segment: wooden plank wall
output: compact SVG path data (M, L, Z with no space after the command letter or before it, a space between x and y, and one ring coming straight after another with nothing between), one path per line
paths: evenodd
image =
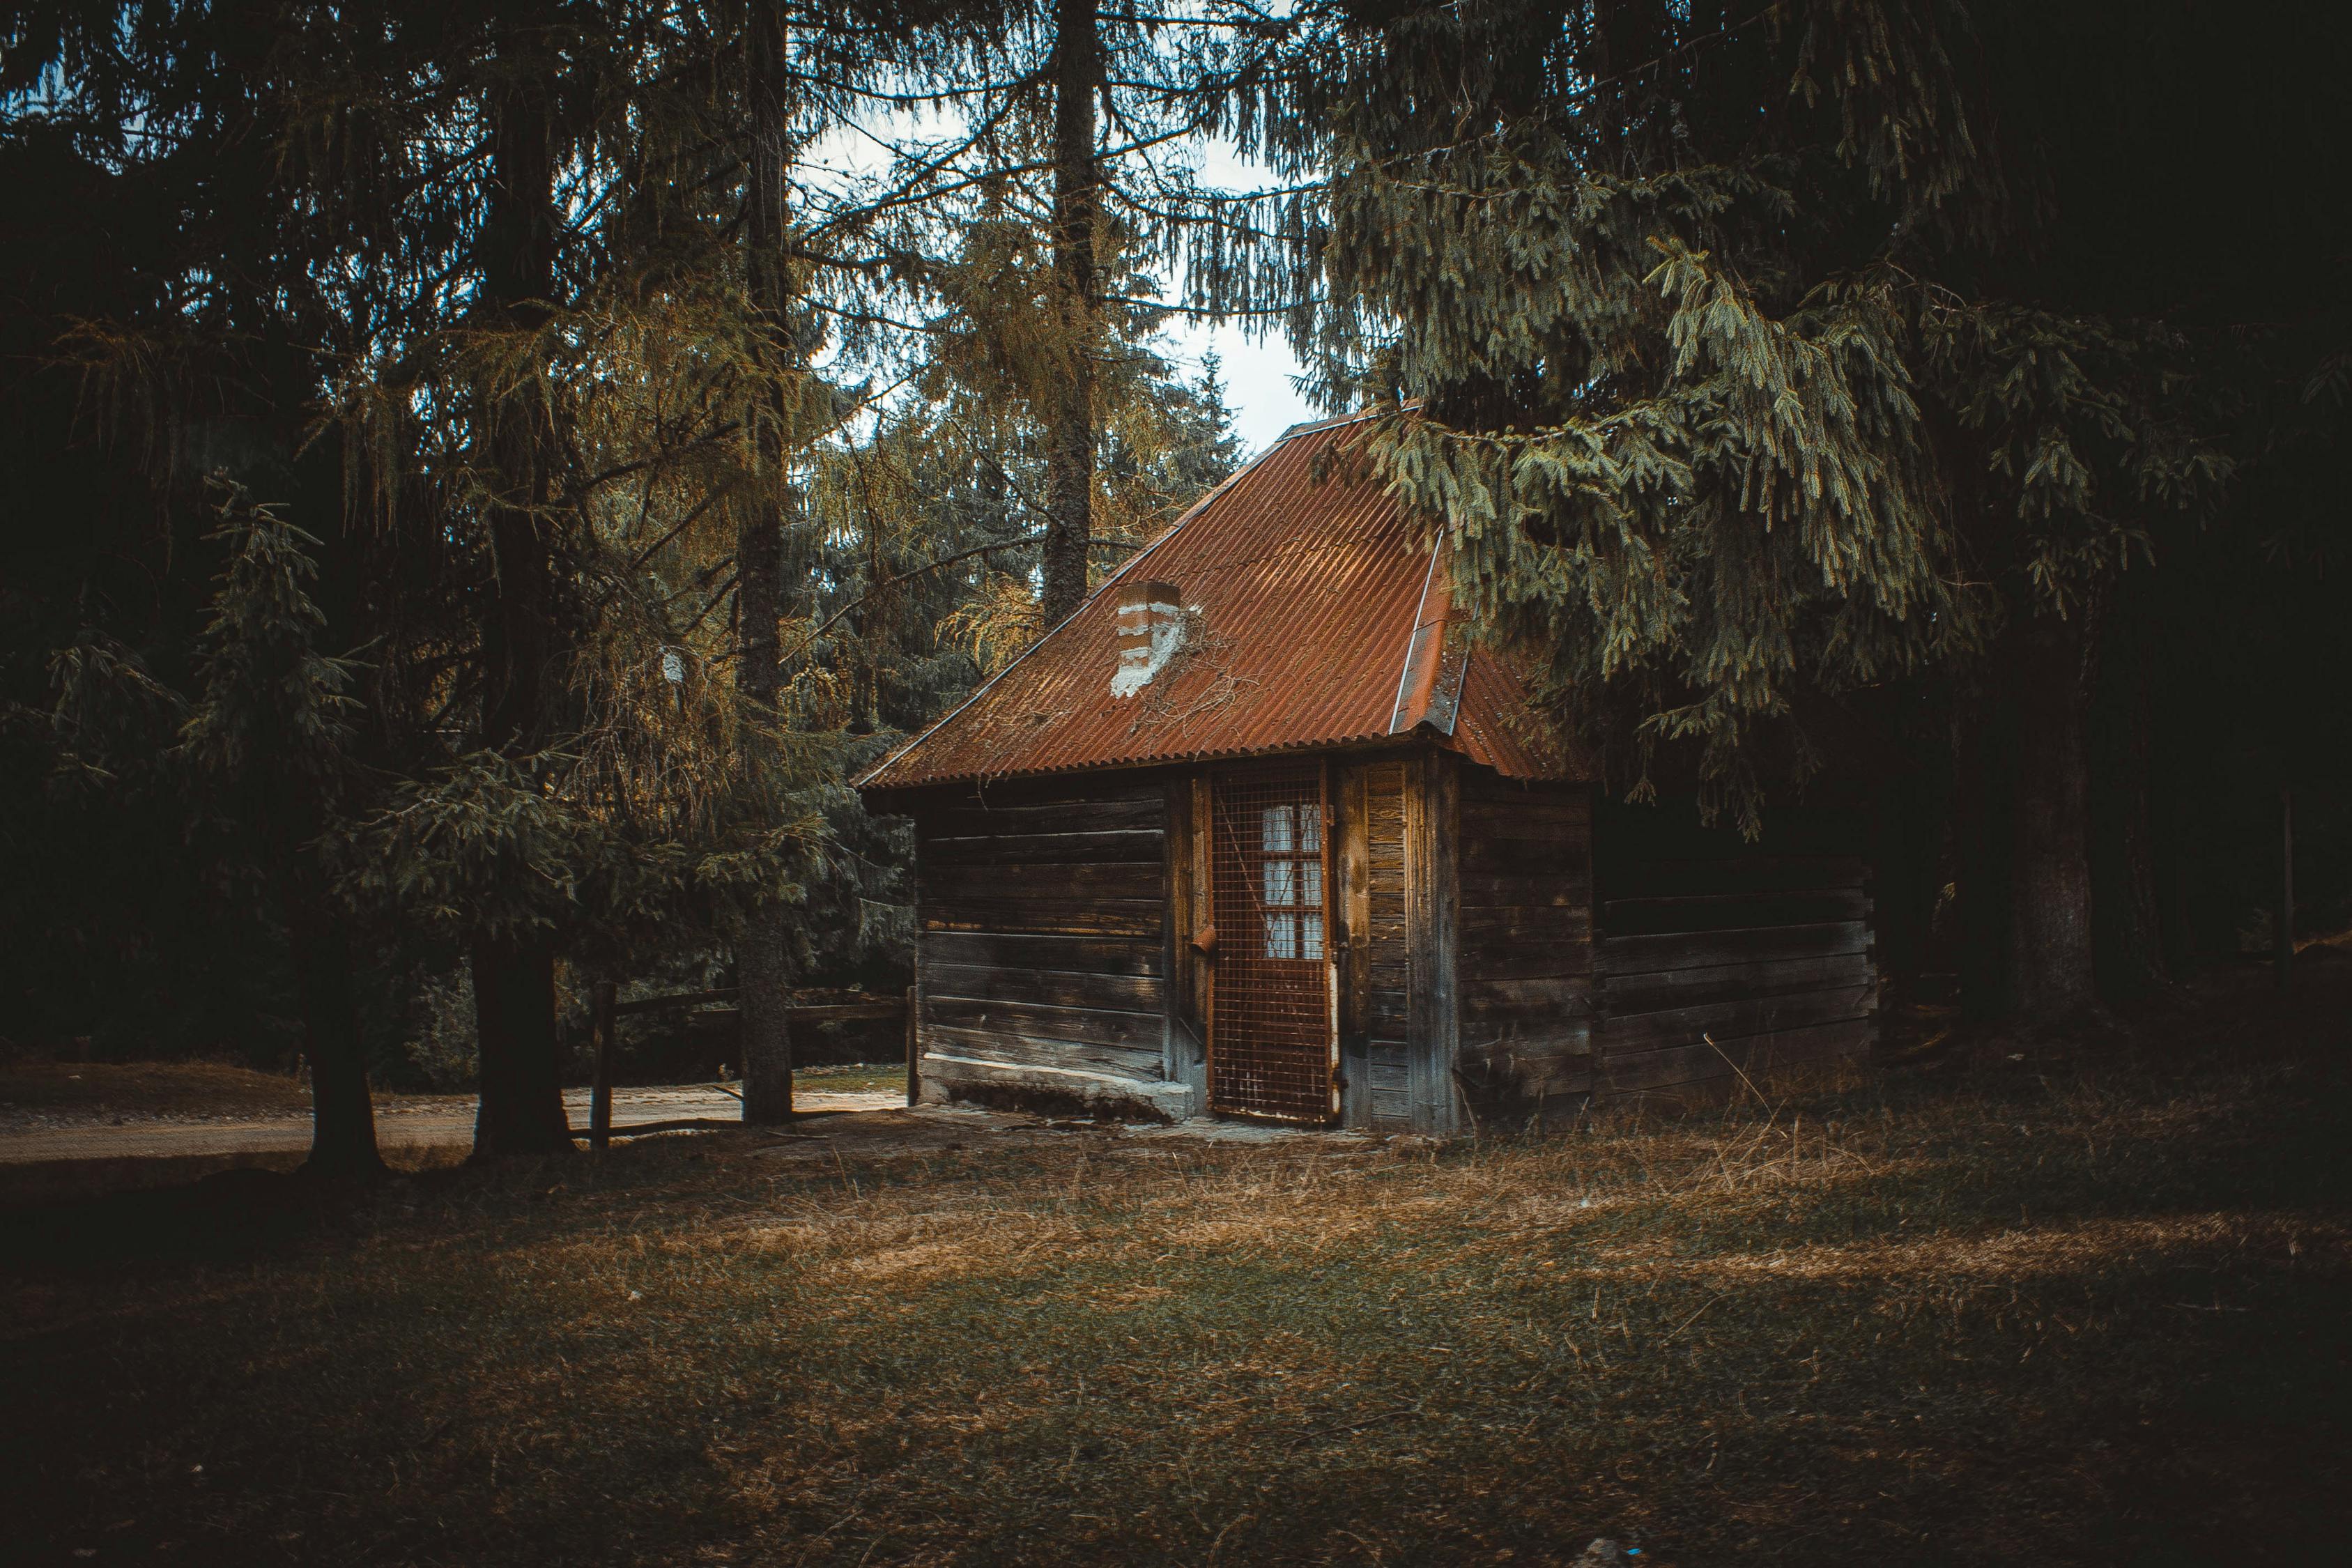
M1592 1087L1592 939L1591 790L1581 784L1519 784L1477 765L1462 768L1459 845L1459 914L1460 1072L1473 1111L1482 1119L1522 1123L1529 1116L1574 1111Z
M1602 1087L1612 1094L1680 1093L1737 1081L1738 1072L1759 1083L1774 1071L1865 1055L1875 1038L1876 979L1871 935L1872 903L1859 822L1783 807L1761 845L1745 846L1727 829L1699 830L1692 804L1675 802L1657 807L1612 807L1601 817L1601 894L1598 998Z
M1170 957L1166 929L1168 786L1161 778L1127 782L1100 777L1062 785L994 786L986 795L929 803L918 815L918 982L924 1079L949 1089L1003 1080L1097 1101L1164 1082Z
M1384 1131L1407 1131L1412 1125L1410 1076L1410 959L1406 931L1406 865L1404 797L1406 764L1400 760L1370 763L1343 769L1339 795L1346 903L1349 923L1349 969L1342 986L1343 1007L1352 999L1356 1005L1343 1019L1343 1031L1361 1039L1361 1056L1348 1065L1364 1079L1360 1093L1349 1094L1349 1123Z
M1431 749L1409 760L1404 766L1405 931L1409 973L1407 992L1408 1082L1413 1131L1443 1135L1464 1131L1463 1100L1456 1076L1461 1036L1457 984L1460 766L1454 753Z

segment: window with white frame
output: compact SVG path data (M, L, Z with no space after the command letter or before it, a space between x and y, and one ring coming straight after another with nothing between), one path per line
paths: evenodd
M1321 812L1316 806L1282 805L1263 808L1261 836L1263 890L1266 958L1320 961L1325 955Z

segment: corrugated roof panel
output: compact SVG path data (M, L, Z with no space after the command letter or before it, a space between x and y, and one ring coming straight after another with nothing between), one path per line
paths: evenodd
M1297 429L1228 481L1106 583L1072 616L947 717L858 782L866 790L1222 757L1387 737L1431 562L1399 505L1339 450L1352 421ZM1449 745L1514 777L1589 777L1563 736L1528 707L1521 685L1491 649L1472 652ZM1118 660L1116 582L1133 574L1174 584L1192 621L1184 647L1137 696L1114 699L1108 686ZM1324 454L1333 455L1331 476L1318 481L1314 471Z

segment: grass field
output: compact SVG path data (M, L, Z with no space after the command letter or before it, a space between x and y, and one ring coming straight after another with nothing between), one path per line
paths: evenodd
M2311 1059L2263 1067L1898 1078L1840 1095L1442 1149L1336 1140L1234 1146L1087 1131L922 1133L908 1152L865 1156L739 1133L659 1141L542 1166L425 1173L353 1205L323 1207L278 1178L19 1214L7 1221L1 1487L16 1561L424 1563L1564 1563L1597 1534L1639 1541L1648 1563L2307 1563L2338 1559L2352 1498L2352 1176L2345 1069Z

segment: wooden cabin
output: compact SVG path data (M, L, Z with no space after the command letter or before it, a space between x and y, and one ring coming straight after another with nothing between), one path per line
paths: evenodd
M1591 760L1533 706L1508 657L1476 640L1451 605L1445 563L1381 488L1343 459L1349 420L1298 427L1204 500L1018 660L858 783L870 810L911 816L916 826L918 1047L924 1100L1025 1103L1175 1119L1211 1114L1445 1134L1569 1117L1590 1098L1687 1092L1723 1079L1864 1054L1874 1037L1875 981L1863 837L1833 812L1777 824L1784 843L1757 847L1699 826L1691 805L1639 808L1599 801Z

